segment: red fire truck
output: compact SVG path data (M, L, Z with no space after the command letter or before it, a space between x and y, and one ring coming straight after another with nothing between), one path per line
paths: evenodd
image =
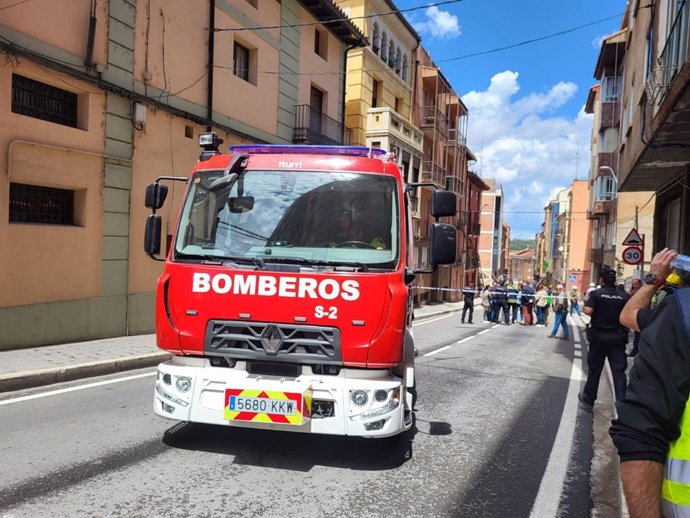
M154 394L154 410L158 415L175 420L255 428L385 438L411 428L414 387L414 352L411 285L415 279L410 191L418 184L406 184L394 158L380 150L363 147L246 145L231 147L229 155L218 152L221 141L213 132L199 137L203 151L190 177L160 177L146 189L146 206L153 210L146 223L145 250L152 258L166 261L157 285L156 332L158 347L173 354L172 359L159 365ZM456 197L448 190L436 189L431 196L431 213L435 217L428 246L431 266L455 262L456 229L437 218L456 215ZM187 188L166 259L159 258L161 246L161 218L156 212L165 202L168 181L185 181Z

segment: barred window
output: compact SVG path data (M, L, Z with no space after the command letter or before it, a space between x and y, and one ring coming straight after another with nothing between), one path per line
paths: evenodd
M77 124L77 109L78 95L74 93L37 81L18 75L13 73L12 80L12 112L76 128Z
M74 225L74 191L63 189L16 183L11 183L9 201L9 223L33 223L63 225Z

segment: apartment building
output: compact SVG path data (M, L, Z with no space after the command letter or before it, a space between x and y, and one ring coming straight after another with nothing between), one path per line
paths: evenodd
M509 272L510 266L510 226L505 221L502 226L501 250L500 269L503 274L507 276Z
M590 90L586 107L586 112L594 114L594 123L592 139L592 160L589 177L591 194L590 199L589 216L593 224L592 247L590 253L592 281L596 282L599 270L604 266L614 267L621 277L629 277L648 266L654 250L654 218L656 199L654 191L649 189L624 190L622 180L630 159L631 143L640 142L640 127L633 127L634 114L643 112L644 86L641 58L653 60L651 55L643 55L648 32L640 29L649 27L650 9L635 10L629 4L629 15L624 17L621 29L603 41L595 70L595 78L601 82ZM633 228L646 236L644 250L645 263L638 266L626 264L621 257L624 239Z
M452 224L458 229L457 242L457 262L453 265L440 267L432 277L431 286L449 291L436 291L431 297L436 300L457 300L461 298L460 289L464 287L467 264L464 260L468 247L468 224L469 220L467 211L468 197L468 164L476 159L466 145L468 110L438 66L431 58L427 50L420 46L416 51L415 57L417 62L414 100L413 121L423 132L423 146L422 181L440 188L447 188L456 194L458 206L458 212L455 218L446 218L445 222ZM432 191L436 187L426 186L418 190L422 207L428 207ZM421 220L421 243L427 243L431 220ZM428 214L427 210L422 212L422 219Z
M526 248L518 251L510 252L509 257L509 263L508 276L516 282L523 282L527 280L534 280L535 266L535 250L528 248Z
M481 193L479 249L481 271L483 279L482 283L486 284L498 279L499 276L505 273L503 269L505 265L502 265L503 251L503 194L501 186L493 179L483 179L489 188Z
M633 203L624 204L630 208L628 223L636 216L631 212L636 205L638 224L646 237L645 257L650 260L654 252L666 246L690 254L690 193L687 187L690 183L690 135L687 131L687 107L690 102L690 66L688 48L690 44L690 1L661 0L654 3L653 9L638 0L628 2L628 15L623 18L622 25L626 30L626 52L623 64L624 81L621 93L622 105L618 179L619 209L623 206L623 195L638 195ZM628 232L621 226L618 238ZM653 213L653 222L648 215L649 211ZM646 225L640 221L646 217Z
M480 215L482 192L491 189L480 176L471 171L468 171L467 178L467 192L465 210L467 221L467 236L464 256L465 274L465 286L472 282L476 287L481 283L482 279L479 249L480 227L481 213Z
M33 0L4 7L0 21L0 49L8 66L0 68L0 168L5 172L0 183L0 238L5 244L0 253L0 349L150 332L154 329L154 287L162 265L146 257L142 250L144 224L147 214L143 201L144 186L162 175L186 176L200 153L195 137L205 130L216 130L228 145L247 142L289 143L293 142L330 143L343 141L345 50L368 43L364 36L331 1L213 0L206 2L112 0L103 3L86 0ZM169 242L183 189L174 185L162 212L164 231Z

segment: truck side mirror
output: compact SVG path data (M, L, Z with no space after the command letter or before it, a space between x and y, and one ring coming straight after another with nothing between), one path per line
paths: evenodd
M167 196L168 191L168 187L165 185L157 183L153 183L146 186L145 205L146 207L155 210L160 209L163 205Z
M437 218L456 215L457 210L457 205L456 196L453 192L442 190L437 190L432 193L431 202L431 213L434 218Z
M452 225L443 223L434 223L431 228L430 239L430 263L434 266L455 263L456 258L457 238L456 228Z
M146 221L144 243L144 249L147 254L151 256L158 255L160 252L162 225L162 219L160 215L152 214L148 216Z

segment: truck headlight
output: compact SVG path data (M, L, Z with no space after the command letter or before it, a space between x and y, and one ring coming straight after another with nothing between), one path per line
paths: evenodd
M351 398L353 403L358 406L365 406L368 401L368 395L365 391L361 390L356 390L351 394Z
M178 377L176 381L176 386L177 388L180 392L185 393L189 391L191 387L191 379L188 377Z

